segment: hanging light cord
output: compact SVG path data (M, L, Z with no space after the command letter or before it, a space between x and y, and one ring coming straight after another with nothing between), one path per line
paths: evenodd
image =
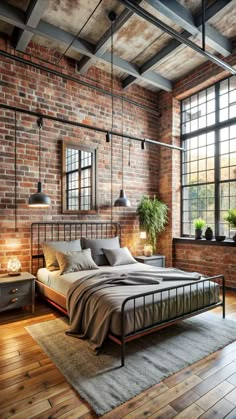
M84 28L92 17L94 13L95 13L97 9L100 5L102 1L103 0L100 0L95 8L89 16L86 21L82 27L78 32L66 49L60 57L59 59L56 63L57 66L70 48L74 42L78 37Z
M39 130L39 183L41 183L41 129L43 125L43 121L42 117L39 117L37 122Z
M124 188L124 180L123 165L124 151L124 147L123 142L124 144L123 129L123 96L122 98L122 124L121 128L122 132L122 191Z
M114 46L113 42L114 26L114 22L112 19L111 24L111 94L111 132L113 131L114 119L114 95L113 97L114 89L114 75L113 60ZM113 220L113 135L111 135L111 224Z
M14 171L15 175L14 180L14 205L15 231L16 232L18 231L17 222L17 123L16 116L16 112L15 110L14 132L15 140L14 144L15 148L14 162Z

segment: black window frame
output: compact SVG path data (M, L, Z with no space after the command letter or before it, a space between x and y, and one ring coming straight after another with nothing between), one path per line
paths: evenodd
M97 213L98 204L97 179L97 170L98 152L97 147L86 147L81 145L76 142L69 142L63 139L62 144L62 213L69 214L93 214ZM81 193L84 188L81 184L81 176L83 172L88 169L91 169L91 183L90 187L86 187L91 189L91 194L88 195L91 201L91 208L87 209L81 209ZM68 194L69 190L68 183L69 185L68 177L74 173L78 173L78 188L75 189L78 190L78 208L74 209L68 209ZM70 171L67 171L66 167L66 155L67 149L70 149L78 151L79 159L79 167ZM81 156L83 152L91 153L91 165L82 167L81 162L82 161Z
M227 106L223 109L228 109L228 119L220 121L220 115L222 115L222 109L220 109L220 99L224 93L220 93L220 84L228 81L228 87L230 84L230 80L235 76L231 76L224 79L203 89L181 101L181 144L184 150L181 154L181 237L193 237L194 233L190 231L192 226L191 221L184 220L184 197L189 194L183 192L190 186L202 186L198 182L190 184L190 180L187 185L184 181L184 175L188 174L190 179L192 174L190 170L191 157L186 162L187 149L185 148L187 141L196 138L198 142L196 149L198 154L196 160L198 168L196 173L199 181L199 174L202 170L199 170L200 153L199 148L199 136L213 132L214 132L215 139L214 144L215 151L214 154L214 180L211 184L214 185L215 190L214 197L214 215L213 230L215 235L223 234L221 231L224 227L227 238L232 238L234 234L231 230L229 224L225 221L221 227L222 222L221 211L226 212L229 208L222 210L220 206L221 199L220 192L220 188L223 188L222 184L228 184L229 193L228 197L229 203L231 198L235 200L235 195L230 195L230 185L233 184L232 190L235 186L236 178L230 178L226 180L222 180L220 174L221 169L220 160L224 153L221 154L220 147L224 140L220 140L221 129L233 126L236 124L236 117L230 118L230 105L229 100ZM206 94L207 90L213 88L214 88L215 94L215 123L199 129L199 124L197 129L191 132L185 133L183 131L184 124L186 123L187 118L186 103L189 100L191 104L191 99L197 94L197 109L199 109L199 97L202 92ZM234 92L234 97L236 93L235 78L233 90L228 89L228 100L231 92ZM233 131L232 137L228 138L229 144L235 140L236 142L236 135ZM184 229L184 221L189 227L188 235ZM230 162L230 155L236 152L229 151L228 154ZM188 220L187 212L191 217L191 210L185 212ZM206 180L203 184L207 187L209 184ZM189 144L189 156L191 156L191 148ZM197 208L198 216L193 218L199 217L199 208ZM235 98L232 106L236 105ZM206 154L206 168L208 157ZM228 168L230 173L230 165L225 167ZM185 121L183 117L185 110ZM206 179L207 179L207 167L206 169ZM206 109L207 107L207 98L206 100ZM198 202L198 197L195 201ZM207 212L207 207L204 211ZM187 164L189 165L187 170Z

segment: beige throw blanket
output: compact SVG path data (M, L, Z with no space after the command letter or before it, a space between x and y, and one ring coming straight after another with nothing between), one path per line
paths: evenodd
M67 295L67 310L69 314L70 322L70 329L65 333L80 338L88 339L93 349L98 350L102 345L107 335L110 328L111 317L114 312L120 312L121 306L124 299L130 296L139 294L144 291L139 291L140 286L145 286L147 292L154 289L158 289L158 285L163 279L188 280L199 280L201 275L188 273L173 269L166 269L164 273L159 271L133 271L122 273L112 272L93 273L75 282L70 288Z

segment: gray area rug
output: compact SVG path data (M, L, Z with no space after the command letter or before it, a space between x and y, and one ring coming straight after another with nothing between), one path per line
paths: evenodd
M64 334L68 327L67 319L62 318L33 325L26 328L60 370L67 380L92 407L98 415L102 415L135 396L141 392L181 369L199 360L213 352L236 340L236 322L231 320L223 319L219 316L207 312L196 317L177 324L127 344L126 349L126 366L120 369L120 357L119 346L114 343L107 341L102 352L97 357L91 350L87 342Z

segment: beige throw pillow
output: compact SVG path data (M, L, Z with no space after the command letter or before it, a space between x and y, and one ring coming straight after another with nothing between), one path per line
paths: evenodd
M64 253L60 252L56 252L56 255L57 259L60 269L60 275L67 273L75 272L80 271L87 270L98 269L98 267L92 258L90 249L86 249L81 251L75 252L66 252Z
M45 259L46 264L46 268L51 271L54 271L59 269L59 267L58 262L56 256L56 252L65 252L80 251L82 250L81 246L81 242L80 239L76 239L78 240L66 241L56 241L46 242L42 243L42 247Z

